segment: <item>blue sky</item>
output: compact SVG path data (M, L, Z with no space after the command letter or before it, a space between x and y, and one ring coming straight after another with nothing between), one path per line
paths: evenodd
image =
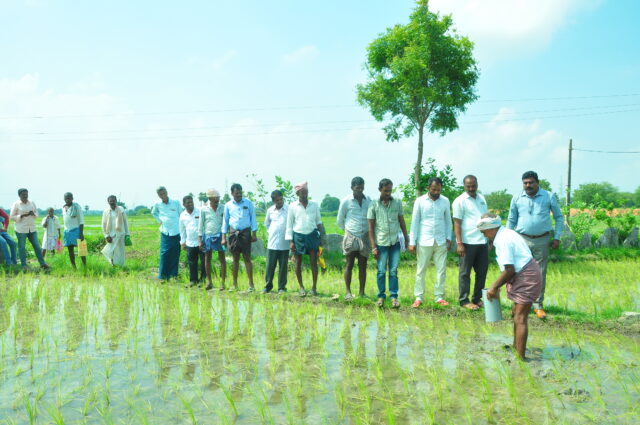
M374 195L380 177L405 182L416 158L416 139L387 143L379 126L355 101L355 84L366 81L363 69L366 45L389 26L407 21L413 1L237 2L202 1L177 4L158 2L0 2L0 146L5 155L0 172L0 205L7 207L16 197L16 188L26 186L39 207L61 206L63 192L74 191L79 202L101 209L108 194L116 193L129 205L155 203L155 187L163 183L173 197L239 182L252 189L248 174L254 173L266 180L268 189L275 189L275 174L293 181L308 180L312 197L347 195L351 176L362 175L367 182L367 193ZM558 190L566 183L566 149L570 137L577 148L603 150L640 150L640 4L630 0L483 0L431 0L432 9L452 14L458 31L474 40L481 74L478 86L479 99L460 120L460 130L443 137L428 135L425 150L440 165L451 164L457 175L476 174L484 193L505 188L517 192L522 171L534 168ZM634 191L639 182L629 176L640 166L640 156L575 152L573 184L607 180L623 190Z

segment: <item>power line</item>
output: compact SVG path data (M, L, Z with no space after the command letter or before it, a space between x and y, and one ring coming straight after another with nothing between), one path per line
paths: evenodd
M311 105L256 107L238 108L204 109L185 111L164 111L142 112L119 112L100 114L72 114L52 115L0 116L0 119L36 119L67 118L86 118L107 117L130 116L176 115L210 113L242 112L293 110L331 109L336 108L359 108L362 106L355 104L344 104L340 105ZM631 97L639 97L640 93L630 93L626 94L614 94L602 95L532 98L492 99L479 99L476 103L518 102L543 101L578 100Z
M588 152L600 153L617 154L640 154L640 151L611 151L599 150L583 149L573 148L571 149L575 151Z

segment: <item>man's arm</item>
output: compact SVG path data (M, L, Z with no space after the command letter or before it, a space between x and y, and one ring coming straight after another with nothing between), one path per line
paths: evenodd
M448 251L451 247L451 238L452 228L450 205L448 201L444 212L444 216L445 224L444 222L445 235L447 243L447 249Z
M498 297L498 292L499 288L512 279L515 274L515 269L512 264L506 264L504 270L493 284L487 291L487 299L491 300Z
M368 235L373 254L376 259L380 258L379 257L379 252L376 245L375 238L375 227L376 219L374 218L368 218Z
M519 195L514 195L512 198L510 205L509 214L507 220L506 227L510 229L515 230L518 220L519 214L517 204L517 196Z
M564 228L564 217L559 205L557 197L555 194L550 193L550 208L554 218L555 222L554 240L552 244L552 248L557 249L560 244L560 239L562 235Z
M415 248L418 235L418 226L420 225L421 217L421 213L420 209L419 200L417 199L415 200L413 209L411 226L410 227L410 231L409 238L407 239L406 228L403 231L406 240L410 241L408 242L408 248L410 252L415 252ZM402 223L404 223L404 218L402 217Z
M79 227L79 238L81 241L84 240L84 214L79 204L78 207Z
M453 220L454 224L454 229L456 240L457 250L456 248L457 253L460 257L464 257L465 253L465 250L462 238L461 231L461 226L462 220L458 218L454 218Z
M152 206L151 213L154 218L155 218L158 223L162 224L162 223L160 219L160 213L157 204L155 204Z
M345 224L347 212L347 201L343 199L340 204L337 216L337 223L339 228L343 230L345 230Z
M3 228L4 226L4 232L7 232L10 219L9 215L2 209L0 207L0 217L1 215L4 219Z
M186 227L183 220L181 218L179 221L180 239L180 243L184 249L186 246Z

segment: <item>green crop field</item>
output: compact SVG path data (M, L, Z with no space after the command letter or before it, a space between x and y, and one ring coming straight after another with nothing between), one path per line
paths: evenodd
M319 278L320 297L299 298L293 290L297 286L290 267L288 294L233 293L184 288L187 277L182 263L180 280L162 285L156 281L159 233L152 218L145 216L129 218L134 245L127 249L127 267L113 270L100 253L99 218L88 217L86 231L91 250L86 269L71 270L66 254L49 258L51 273L16 273L10 269L0 273L0 424L451 424L574 424L579 423L636 424L640 413L640 339L638 328L617 322L622 312L640 310L640 271L637 251L613 252L606 255L558 255L549 268L546 305L551 318L543 323L531 316L528 362L517 361L510 349L513 328L509 320L486 325L482 314L457 307L457 270L453 256L447 270L446 297L453 305L445 308L429 305L418 311L411 311L415 258L403 253L400 271L401 310L375 309L375 266L370 259L367 282L367 298L348 303L331 297L344 292L341 255L328 255L328 269ZM255 258L257 287L263 282L264 259ZM337 232L334 218L324 217L330 232ZM427 291L433 286L434 270L428 270ZM503 293L503 316L508 319L509 306ZM498 275L497 267L491 266L488 282ZM247 288L246 277L241 273L240 289Z

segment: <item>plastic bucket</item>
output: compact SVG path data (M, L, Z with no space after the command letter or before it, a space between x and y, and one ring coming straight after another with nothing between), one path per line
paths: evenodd
M499 297L488 301L487 294L487 289L482 289L482 299L484 304L485 320L487 322L496 322L502 320L502 316L500 302Z

